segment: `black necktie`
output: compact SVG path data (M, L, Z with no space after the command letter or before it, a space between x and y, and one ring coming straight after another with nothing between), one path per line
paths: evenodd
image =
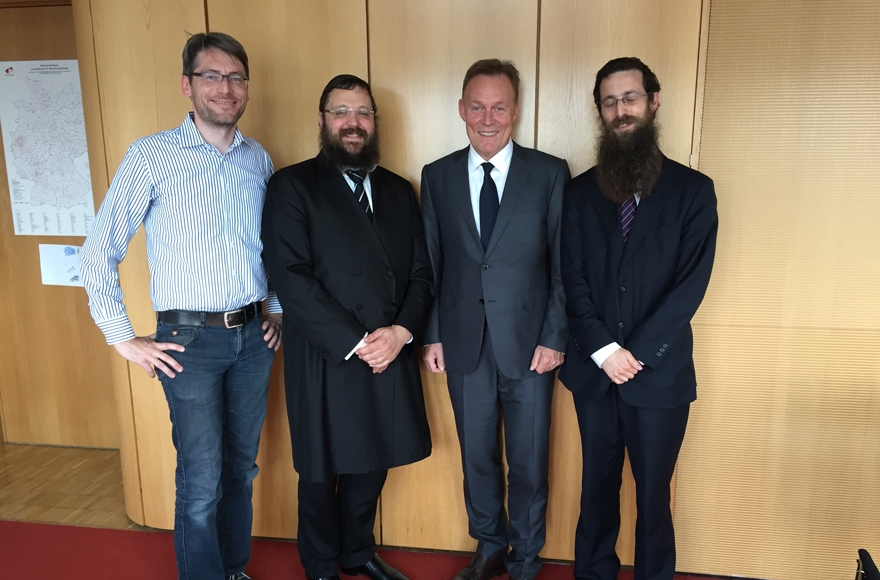
M498 191L495 183L490 174L494 167L491 163L488 162L481 164L484 171L484 179L480 194L479 206L480 212L480 236L484 252L487 248L497 218L499 206Z
M356 185L354 192L359 204L371 222L373 219L373 213L371 210L368 197L367 197L364 185L364 181L366 176L366 172L362 170L349 170L345 172Z

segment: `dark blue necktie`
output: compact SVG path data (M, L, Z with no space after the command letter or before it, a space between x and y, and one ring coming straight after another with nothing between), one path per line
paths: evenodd
M349 170L345 172L356 185L354 192L358 202L370 221L373 222L373 214L370 208L369 200L365 191L364 180L365 182L366 172L361 170Z
M498 214L499 204L498 191L495 183L490 174L494 167L491 163L487 162L482 164L484 171L484 179L480 194L479 206L480 212L480 235L481 241L484 251L487 249Z

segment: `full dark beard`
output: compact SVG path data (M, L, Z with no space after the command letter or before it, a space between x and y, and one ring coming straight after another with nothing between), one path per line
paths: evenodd
M342 130L338 136L330 133L325 123L320 129L320 146L328 157L331 164L341 171L352 169L357 170L372 171L378 164L380 157L378 133L378 126L374 126L372 136L362 129L356 127ZM349 135L359 135L365 139L364 144L357 153L350 152L345 148L342 138Z
M602 123L602 131L597 147L597 174L599 187L604 196L616 204L620 204L638 191L642 200L654 189L662 168L662 156L658 144L658 131L654 114L649 112L647 118L643 120L632 116L621 116L611 124ZM618 135L612 126L626 122L633 122L637 124L629 134Z

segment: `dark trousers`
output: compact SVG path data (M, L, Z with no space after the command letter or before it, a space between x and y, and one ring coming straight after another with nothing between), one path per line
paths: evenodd
M338 574L337 563L345 568L353 568L364 564L371 559L374 553L375 541L373 533L378 500L387 477L387 469L365 474L354 474L340 475L326 481L310 482L300 479L298 486L298 550L307 578L329 577Z
M520 379L511 379L501 374L497 368L489 336L485 332L481 353L476 369L467 375L448 373L447 379L461 450L464 478L464 493L470 535L479 541L477 552L489 556L512 547L505 563L512 579L519 580L534 578L540 568L538 554L544 545L546 532L545 518L548 492L548 467L549 429L554 378L552 372ZM509 525L506 520L504 506L504 482L499 443L499 417L503 410L506 460L509 466L507 500Z
M628 452L636 487L637 515L635 545L634 580L672 580L675 568L675 543L670 501L670 484L687 425L689 404L670 409L656 409L630 406L622 400L617 386L612 385L600 400L589 401L575 393L574 399L582 442L583 460L581 511L576 531L574 577L580 580L617 580L620 562L615 550L620 527L619 491L621 486L625 447Z

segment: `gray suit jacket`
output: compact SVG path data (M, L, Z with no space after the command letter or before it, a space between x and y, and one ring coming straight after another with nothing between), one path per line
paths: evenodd
M487 324L499 370L508 378L519 379L533 373L528 369L537 345L564 352L568 338L568 330L560 267L561 216L564 186L571 176L565 160L514 144L514 151L497 218L487 250L483 251L472 210L467 171L468 148L457 151L424 167L421 184L422 211L426 240L434 276L434 305L423 340L425 344L442 343L447 371L464 375L474 370L480 353L484 324Z

